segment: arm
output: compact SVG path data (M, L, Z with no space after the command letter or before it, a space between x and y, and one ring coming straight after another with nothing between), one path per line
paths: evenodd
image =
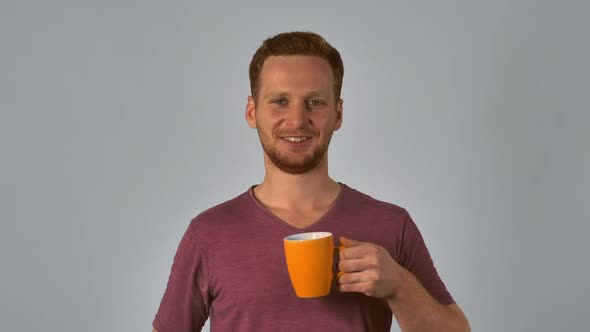
M388 305L395 316L402 331L406 332L417 331L470 331L469 323L460 308L455 304L447 306L441 304L435 300L412 274L397 263L384 248L373 244L356 241L341 237L341 244L347 248L340 251L340 257L339 270L346 273L339 280L340 291L347 292L358 292L369 296L383 299Z
M471 331L467 319L457 304L452 304L447 306L439 303L426 291L415 277L408 271L400 267L401 273L399 283L399 288L393 295L386 298L385 299L395 316L402 331Z
M205 260L207 255L193 223L185 233L179 245L175 255L167 285L158 310L152 324L153 330L166 331L200 331L208 317L210 298L208 294L208 272Z

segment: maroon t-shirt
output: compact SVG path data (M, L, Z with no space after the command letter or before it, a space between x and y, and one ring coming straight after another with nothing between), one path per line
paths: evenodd
M271 213L257 201L251 188L246 193L202 213L193 219L178 247L167 286L153 325L158 332L198 332L209 317L211 331L304 331L308 332L317 331L390 331L393 313L383 301L357 293L341 293L335 287L328 296L316 298L297 298L290 283L284 255L283 238L289 235L302 232L325 231L333 233L335 240L342 236L361 241L377 244L385 248L396 261L416 276L429 293L443 305L455 303L438 275L422 237L406 210L395 205L376 200L343 184L342 189L332 208L319 220L307 228L299 229L289 225Z

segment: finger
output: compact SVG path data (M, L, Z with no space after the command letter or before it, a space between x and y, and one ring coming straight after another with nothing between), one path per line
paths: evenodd
M340 242L342 246L346 247L350 247L362 244L362 242L355 240L350 239L345 237L340 237Z
M338 286L338 290L341 292L359 292L360 288L361 288L359 285L355 284L339 284Z
M358 242L358 244L340 250L339 255L340 260L351 259L358 259L368 257L377 256L379 252L379 248L373 244L361 242Z
M382 276L382 274L380 271L372 269L373 270L366 270L355 272L344 272L339 279L339 283L357 283L372 282L376 282L380 280Z
M340 292L349 292L360 293L364 294L368 296L374 296L375 292L373 288L371 283L367 282L365 283L341 284L337 286Z
M345 260L340 260L338 263L338 270L345 273L349 273L363 271L364 269L364 265L362 259L349 259Z
M346 273L359 272L378 268L377 264L372 259L362 258L360 259L350 259L340 260L338 263L338 267L339 271Z
M350 249L354 248L355 247L361 246L365 243L360 241L350 239L345 237L340 237L340 244L345 248L343 248L339 250L339 258L342 259L350 259L361 258L363 257L361 252L357 252L356 250L351 251ZM347 252L346 254L343 252Z
M362 283L370 281L366 274L362 272L353 272L351 273L344 273L338 280L338 284L351 284Z

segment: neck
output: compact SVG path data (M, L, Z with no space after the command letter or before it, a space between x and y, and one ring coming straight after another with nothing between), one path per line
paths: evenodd
M290 210L311 209L322 207L332 204L340 191L340 185L328 175L327 155L317 166L317 167L303 174L290 174L282 171L275 166L265 157L265 164L266 174L261 184L254 189L255 194L261 203L268 206L281 208Z

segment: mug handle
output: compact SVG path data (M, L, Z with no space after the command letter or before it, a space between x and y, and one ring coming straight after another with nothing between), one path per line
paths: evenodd
M338 280L344 273L345 272L339 271L338 272L335 277L335 280ZM347 247L341 246L334 246L334 250L337 251L339 251L346 248Z

